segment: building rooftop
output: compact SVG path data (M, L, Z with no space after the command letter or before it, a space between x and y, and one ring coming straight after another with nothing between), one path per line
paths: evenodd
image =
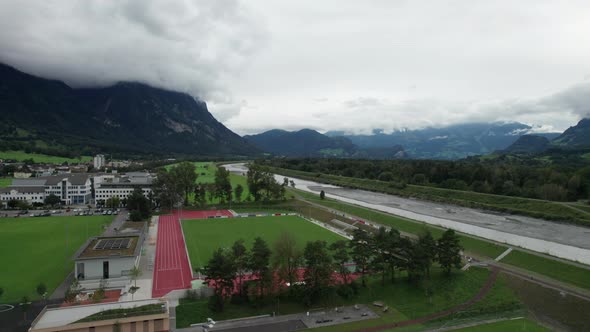
M14 190L21 193L44 193L45 191L45 187L43 186L8 186L10 187L0 188L0 192L4 192L8 193Z
M129 235L103 236L90 238L75 254L73 258L75 260L97 259L119 257L130 257L139 255L141 248L141 242L143 242L144 236L143 233L138 235Z
M161 310L142 312L142 315L159 314L164 314L168 312L167 302L163 301L151 299L149 300L143 300L123 302L106 303L86 305L52 308L46 307L39 315L31 325L31 329L34 330L49 328L56 328L78 322L90 316L109 310L125 310L128 312L132 312L134 308L137 308L150 305L161 305ZM104 319L113 319L113 317L104 317Z

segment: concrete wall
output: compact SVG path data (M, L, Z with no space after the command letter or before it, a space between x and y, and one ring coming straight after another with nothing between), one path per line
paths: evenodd
M131 270L135 265L136 257L120 257L118 258L98 259L86 260L82 260L76 261L75 268L75 274L77 277L79 273L78 268L78 263L84 263L84 277L86 280L91 279L101 279L103 276L103 262L108 260L109 264L109 278L115 278L123 276L122 272Z

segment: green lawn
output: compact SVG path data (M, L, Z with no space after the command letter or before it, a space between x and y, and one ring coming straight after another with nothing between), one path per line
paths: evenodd
M75 163L91 161L93 157L87 156L82 156L79 158L70 158L33 153L27 153L23 151L0 151L0 159L11 159L21 161L28 159L33 159L37 163L45 163L62 164L65 162L71 163Z
M493 323L486 324L455 330L452 331L461 332L502 332L506 331L517 332L521 331L524 332L541 332L550 331L550 330L532 321L527 319L522 318L520 319L507 320Z
M335 306L350 305L362 303L374 308L371 303L375 301L382 301L391 308L388 313L383 313L377 310L380 316L376 319L316 329L319 331L351 331L420 317L453 307L466 301L475 295L488 278L489 270L473 268L465 272L456 271L449 277L443 275L439 269L434 266L431 276L432 297L427 296L422 285L408 283L404 273L398 275L394 283L388 281L383 286L378 276L370 278L367 288L360 288L359 294L347 300L337 296L332 296L315 305L314 308L331 308ZM206 300L181 300L181 306L177 307L177 327L185 327L193 323L203 322L208 316L218 320L266 314L277 310L277 303L273 301L259 308L248 305L241 305L227 304L224 313L213 313L208 310ZM501 282L493 287L488 295L477 304L480 309L469 313L472 318L477 315L503 312L507 310L513 310L520 305L515 295ZM280 314L304 312L310 309L297 302L281 299L280 306ZM424 327L420 325L405 328L401 331L414 331ZM439 325L444 324L441 319Z
M297 216L282 216L278 217L263 217L216 219L184 220L182 224L191 263L193 268L204 267L214 250L221 247L230 247L237 239L244 239L248 248L252 245L254 238L261 237L272 247L275 242L283 232L290 232L302 249L306 242L316 240L324 240L331 243L344 238Z
M0 188L6 187L10 185L12 182L13 178L0 178Z
M586 289L590 289L590 269L581 268L564 262L542 257L519 250L515 250L502 260L502 263L508 264L550 277L557 280L575 285ZM296 193L308 200L321 205L332 208L380 223L384 225L390 226L402 231L414 234L420 234L424 229L428 229L435 237L439 237L443 231L439 228L431 226L415 221L348 204L340 202L330 199L320 200L318 195L296 190ZM497 244L469 236L463 235L459 233L461 243L467 252L475 255L492 258L496 257L506 250L506 246Z
M40 281L46 283L49 295L59 285L73 268L71 257L88 238L102 233L102 225L109 225L113 216L88 216L86 217L40 217L0 218L0 253L2 260L2 271L0 275L0 287L4 289L0 302L12 302L19 301L25 294L31 299L39 298L35 290Z
M539 256L520 251L513 251L501 260L502 263L509 264L547 276L551 278L575 285L586 289L590 289L590 268L587 269Z

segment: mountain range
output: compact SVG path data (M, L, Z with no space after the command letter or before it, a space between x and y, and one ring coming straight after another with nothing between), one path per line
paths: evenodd
M216 120L208 110L205 103L187 94L152 87L141 83L123 82L106 87L75 89L60 81L44 79L27 74L5 65L0 65L0 145L6 150L23 150L56 154L90 154L98 152L129 154L179 155L198 156L251 156L261 153L257 148Z
M245 139L264 151L272 154L276 156L301 157L326 157L349 158L362 158L395 159L407 157L401 146L396 146L377 148L360 148L351 142L350 138L342 137L330 137L310 129L305 129L291 132L283 130L275 129L260 134L244 136Z

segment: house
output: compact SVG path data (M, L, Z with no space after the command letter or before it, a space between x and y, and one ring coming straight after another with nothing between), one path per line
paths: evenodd
M87 289L95 289L99 287L101 279L107 281L107 288L125 288L131 282L130 273L133 268L139 266L140 257L147 229L147 224L140 222L126 222L120 229L107 236L99 236L88 239L73 256L75 264L75 276L83 287Z
M32 323L29 332L55 332L59 331L82 332L92 331L97 332L125 331L144 332L158 332L170 330L170 314L167 302L160 300L150 299L144 300L106 303L59 307L55 308L45 307Z

